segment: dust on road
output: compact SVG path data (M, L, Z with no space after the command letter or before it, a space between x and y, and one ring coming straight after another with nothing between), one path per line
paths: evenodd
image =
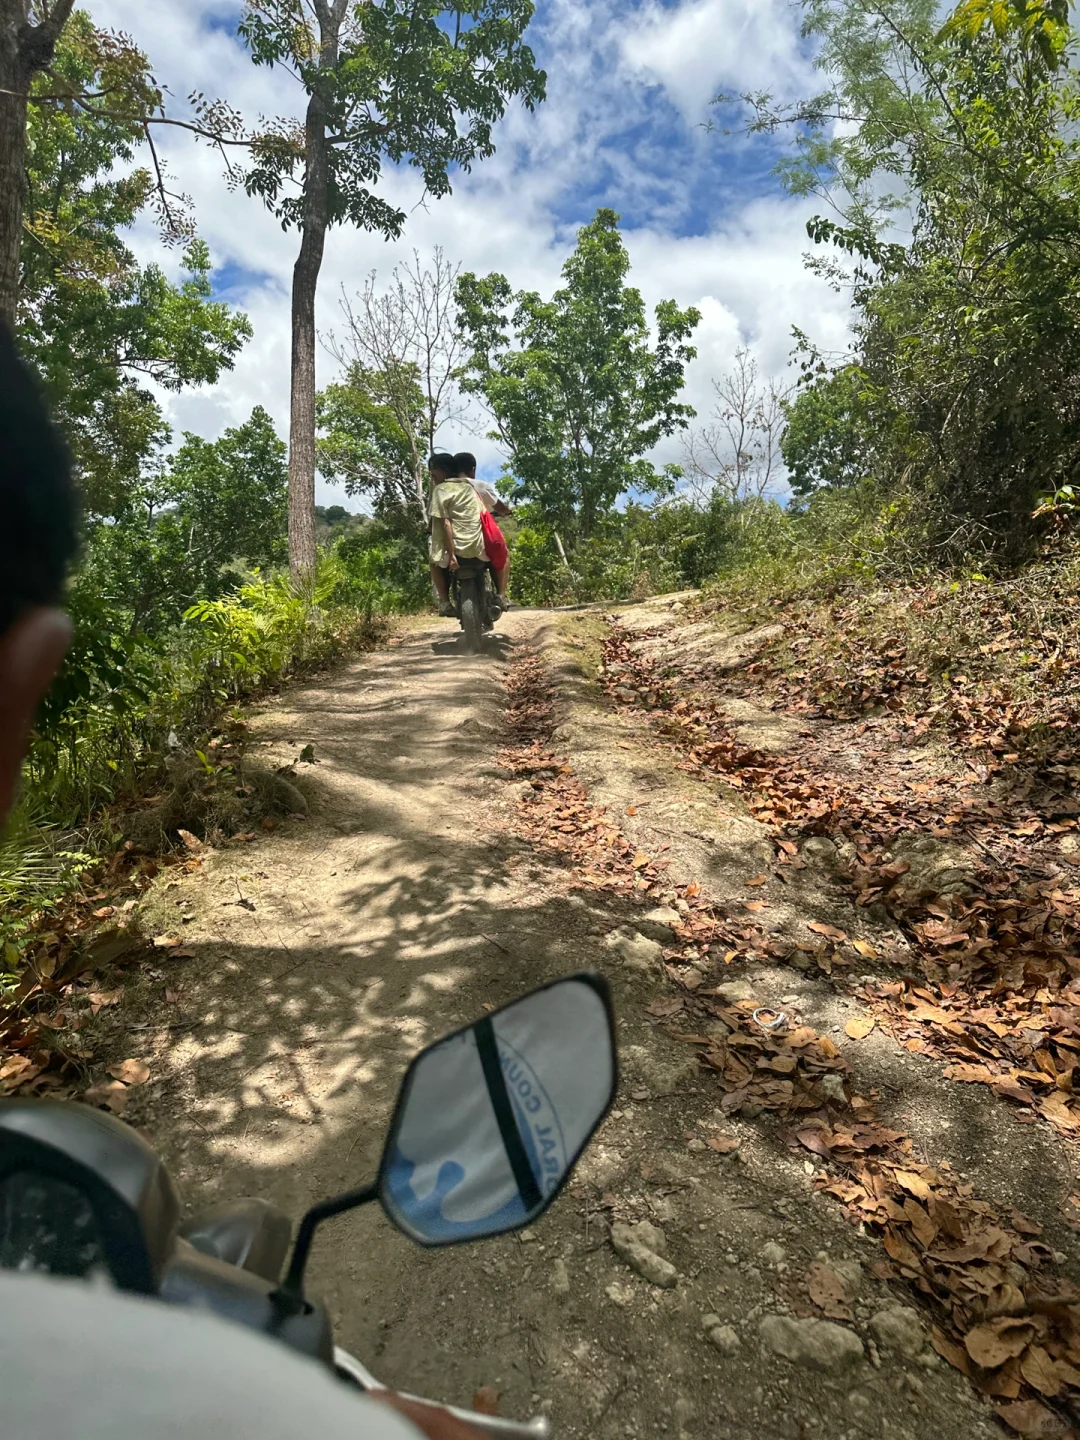
M483 658L459 655L449 624L407 628L389 648L261 708L253 720L253 753L264 765L286 765L313 743L317 764L298 768L311 813L248 845L231 845L209 855L195 875L163 881L148 902L147 923L182 935L194 958L168 963L169 1013L147 996L156 1036L155 1079L136 1115L164 1154L191 1209L246 1193L268 1197L297 1217L310 1203L372 1178L397 1086L409 1057L426 1042L543 981L585 965L607 970L615 985L625 1066L624 1093L580 1170L581 1187L565 1195L531 1233L442 1252L420 1251L372 1209L325 1226L316 1245L310 1287L328 1302L339 1340L389 1383L467 1405L478 1386L495 1386L505 1415L551 1412L557 1436L888 1436L909 1440L933 1431L945 1439L995 1434L988 1408L919 1338L889 1342L879 1316L898 1301L869 1269L880 1252L810 1186L809 1165L752 1120L724 1120L741 1147L727 1158L703 1149L700 1137L720 1098L689 1052L653 1028L646 1007L665 982L622 969L604 938L634 917L625 902L577 894L571 873L513 832L518 786L500 765L506 673L516 646L555 639L551 617L517 612L501 628L499 645ZM761 1320L792 1313L783 1291L817 1259L849 1276L858 1346L813 1363L761 1349ZM665 827L677 831L676 864L689 865L713 791L667 775L644 738L625 730L618 763L651 780ZM611 715L579 690L561 739L601 790ZM678 1274L673 1288L653 1286L613 1252L608 1237L611 1216L644 1223ZM729 863L750 874L759 834L726 827ZM128 1041L148 1054L145 1028ZM608 775L611 803L623 793Z

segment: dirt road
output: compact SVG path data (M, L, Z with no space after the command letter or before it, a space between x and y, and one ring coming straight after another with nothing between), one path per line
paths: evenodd
M606 970L617 989L625 1091L580 1172L581 1185L525 1235L440 1253L417 1250L372 1209L327 1225L318 1242L310 1284L328 1301L341 1342L389 1383L467 1404L478 1386L495 1386L505 1415L550 1412L559 1436L793 1436L973 1437L998 1433L988 1404L926 1346L927 1318L894 1310L910 1302L873 1273L882 1249L811 1186L815 1166L751 1116L722 1118L741 1148L724 1156L702 1144L720 1097L691 1050L660 1033L647 1009L667 985L659 966L626 966L610 935L641 917L630 900L577 890L573 870L525 838L518 818L523 784L501 765L507 673L524 646L546 647L563 691L555 742L616 820L669 852L672 878L713 886L718 897L761 867L763 832L715 787L679 772L635 719L614 715L587 679L600 621L520 612L506 622L496 654L459 656L446 622L406 628L389 648L258 709L251 753L261 765L283 766L312 744L316 763L296 767L309 812L251 843L225 845L184 878L163 880L145 906L152 931L182 935L191 959L167 959L125 1006L127 1053L151 1059L155 1078L131 1112L160 1145L190 1207L245 1193L269 1197L297 1216L310 1202L371 1178L404 1064L424 1042L554 975L586 965ZM882 1041L880 1083L904 1085L928 1146L940 1143L976 1182L1010 1188L990 1154L958 1137L980 1121L963 1086L939 1093L927 1071L916 1082ZM816 1261L845 1278L851 1343L789 1358L762 1339L762 1323L800 1316L794 1288ZM821 1026L843 1023L846 1000L796 971L763 968L752 977L765 1002L802 1010ZM611 1218L644 1222L679 1274L673 1289L651 1285L611 1250ZM1069 1179L1057 1149L1026 1128L1017 1143L1034 1191L1057 1192ZM834 912L812 874L783 903Z

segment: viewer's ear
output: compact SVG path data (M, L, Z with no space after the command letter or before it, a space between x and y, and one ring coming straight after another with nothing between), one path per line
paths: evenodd
M0 825L6 816L13 798L30 729L38 704L55 675L70 641L71 625L67 615L56 609L34 608L23 614L0 638Z

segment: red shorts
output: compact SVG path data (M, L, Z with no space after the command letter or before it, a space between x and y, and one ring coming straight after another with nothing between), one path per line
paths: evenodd
M499 571L503 570L508 562L508 549L500 528L489 511L483 510L481 517L485 551L494 570Z

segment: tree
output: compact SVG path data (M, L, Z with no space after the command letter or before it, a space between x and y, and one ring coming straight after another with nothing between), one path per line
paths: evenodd
M419 170L428 193L441 197L451 189L450 173L493 153L492 128L513 96L531 107L544 97L544 78L522 36L533 14L533 0L385 0L380 4L341 0L248 0L239 28L257 64L276 65L299 81L307 100L302 126L286 120L270 126L255 144L254 163L245 180L248 192L261 197L286 228L298 228L302 239L293 275L290 444L290 558L295 575L304 576L315 563L314 486L316 464L315 301L328 228L344 222L392 236L400 234L406 215L374 192L384 162L408 162ZM299 178L299 195L287 188Z
M113 618L122 617L129 632L161 633L177 622L186 608L199 599L216 599L240 583L244 568L278 565L287 558L287 481L286 448L266 411L257 406L248 421L211 442L189 433L178 450L156 474L147 475L129 495L125 512L117 521L91 527L86 555L75 583L77 609L103 604Z
M423 447L424 396L414 373L398 366L390 373L369 370L355 362L349 366L342 381L334 383L317 396L317 458L320 473L330 481L343 484L347 494L367 499L374 514L398 533L421 533L426 515L417 492L417 466L422 464Z
M144 382L168 389L215 381L231 364L251 332L247 319L212 298L209 255L204 244L190 236L183 259L188 278L175 286L157 265L139 266L122 237L152 202L156 183L144 168L131 168L141 128L134 120L103 112L88 102L84 105L34 105L29 115L24 217L17 315L21 342L47 383L52 404L73 448L88 509L95 516L121 514L145 462L167 435L159 404ZM109 49L86 15L75 12L59 40L47 82L83 95L114 84ZM122 82L134 90L150 84L147 58L125 44Z
M1061 0L967 0L943 28L934 0L804 0L805 30L814 36L829 89L808 102L777 107L765 96L748 97L755 128L776 133L793 126L785 172L792 190L825 199L834 214L812 218L807 229L815 241L832 247L832 257L814 265L852 288L855 337L845 379L821 378L798 402L804 439L828 440L828 412L838 405L861 432L845 435L844 447L872 460L875 481L889 493L905 490L919 502L909 511L932 539L954 548L977 543L1021 555L1032 537L1031 514L1036 496L1070 480L1080 463L1080 88L1068 60L1076 44ZM839 457L818 449L827 470Z
M781 445L786 424L786 405L792 389L773 380L761 381L756 360L745 346L736 351L734 369L711 383L717 400L711 415L711 423L687 433L683 442L686 472L695 501L706 505L714 492L732 501L764 498L776 489L783 476Z
M353 303L344 297L341 308L348 328L341 342L333 338L330 348L358 389L356 408L363 407L365 391L394 421L394 440L407 446L411 480L421 519L426 517L426 459L435 449L438 430L462 413L456 381L464 350L456 324L454 297L460 267L449 264L440 248L436 248L431 265L425 269L415 251L412 265L397 266L385 291L379 291L374 271Z
M74 8L74 0L0 0L0 318L14 328L19 284L20 256L26 189L27 114L31 81L51 64L59 40Z
M534 292L513 292L503 275L462 275L457 288L459 317L470 348L463 388L482 397L495 422L493 437L506 445L517 498L534 503L546 522L573 539L587 539L600 519L629 491L654 492L670 483L645 457L661 438L685 427L694 410L678 401L686 364L697 352L686 342L701 318L697 309L680 310L672 300L662 301L655 309L656 338L652 340L640 291L625 284L630 266L615 212L602 208L591 223L579 230L577 247L562 269L565 285L547 302Z

